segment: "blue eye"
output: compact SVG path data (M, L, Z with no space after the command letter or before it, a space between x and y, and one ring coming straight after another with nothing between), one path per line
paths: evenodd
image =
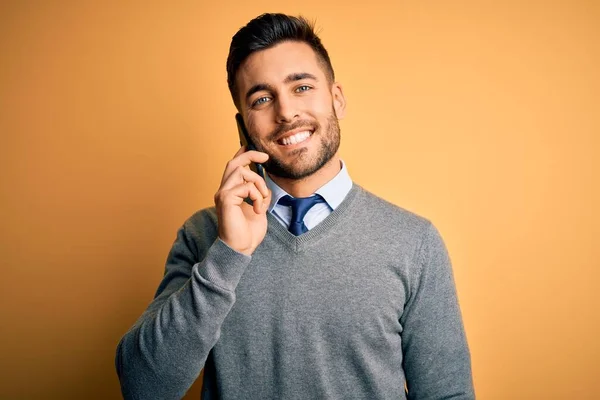
M311 89L311 87L307 85L303 85L299 87L296 90L296 92L301 92L306 91Z
M258 99L251 105L256 106L263 104L270 99L267 97L262 97Z

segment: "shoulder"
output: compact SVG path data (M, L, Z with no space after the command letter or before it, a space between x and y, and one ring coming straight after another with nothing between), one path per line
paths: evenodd
M364 189L359 187L362 204L359 208L359 213L363 214L360 223L362 227L370 227L366 230L362 229L363 233L379 243L396 251L403 251L413 255L413 259L422 264L433 258L446 260L448 256L446 247L440 233L436 227L429 219L394 204Z
M353 214L356 222L365 236L391 247L397 250L401 248L417 256L431 246L436 247L444 247L443 242L438 230L429 219L390 202L358 186L359 203Z
M207 229L217 229L217 219L216 210L214 206L202 209L196 212L187 219L184 223L184 228L194 230L199 229L203 230Z
M388 201L357 185L359 192L361 204L360 208L365 217L381 226L387 226L391 225L403 230L407 230L414 233L423 233L433 225L430 220L424 217Z
M185 241L188 247L194 250L200 256L209 248L216 239L218 235L217 217L215 207L207 207L196 212L184 221L183 225L180 227L178 235L179 239Z

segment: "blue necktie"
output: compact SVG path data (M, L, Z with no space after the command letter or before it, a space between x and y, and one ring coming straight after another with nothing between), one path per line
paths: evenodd
M316 203L324 203L325 201L319 194L304 198L294 198L288 195L282 197L278 202L279 204L292 207L292 219L288 230L293 234L297 236L309 231L303 221L306 214Z

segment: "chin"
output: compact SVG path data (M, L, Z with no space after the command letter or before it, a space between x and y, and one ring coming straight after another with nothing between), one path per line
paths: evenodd
M320 170L329 162L331 158L318 157L309 161L303 162L302 161L289 163L284 163L280 160L276 158L270 158L268 162L264 165L269 174L282 178L289 179L298 180L306 178L314 174Z

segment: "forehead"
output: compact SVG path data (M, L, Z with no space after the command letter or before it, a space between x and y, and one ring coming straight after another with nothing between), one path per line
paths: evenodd
M305 72L313 74L320 80L325 80L325 74L321 67L316 54L312 48L307 44L303 42L295 42L287 41L265 50L258 51L252 54L242 63L236 77L240 93L245 93L248 88L256 84L263 83L276 85L284 81L286 77L293 73L300 73Z

